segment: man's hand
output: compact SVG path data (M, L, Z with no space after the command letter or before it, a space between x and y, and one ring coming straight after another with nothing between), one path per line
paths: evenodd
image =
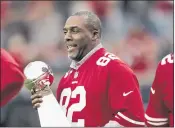
M42 103L42 97L43 97L41 92L40 91L36 91L35 86L34 80L32 80L26 79L24 83L25 87L29 89L31 92L32 96L31 97L33 109L34 107L35 109L39 107L40 107L40 103Z
M52 92L49 86L47 85L42 88L41 87L40 83L37 82L36 79L31 80L27 79L26 79L24 83L25 87L27 87L31 92L32 96L31 97L33 109L34 107L35 109L39 108L41 103L43 102L42 97L48 95L52 93Z
M33 109L34 107L35 109L39 108L41 103L43 102L42 97L43 97L41 93L34 93L34 91L31 91L32 95L31 97Z

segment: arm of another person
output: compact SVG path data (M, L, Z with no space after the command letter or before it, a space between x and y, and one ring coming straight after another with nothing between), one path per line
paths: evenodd
M19 92L23 85L24 80L24 76L22 72L17 65L13 64L9 62L2 62L1 65L1 102L0 106L4 106L6 104Z
M171 125L173 125L172 123L174 120L172 114L173 113L174 115L173 95L174 91L173 87L173 60L171 57L171 55L169 55L162 59L157 68L155 76L151 89L150 94L150 98L147 109L146 108L145 121L147 126L159 127L163 127Z

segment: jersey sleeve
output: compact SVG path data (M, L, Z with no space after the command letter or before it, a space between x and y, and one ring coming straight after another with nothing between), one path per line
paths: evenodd
M121 124L115 126L133 127L137 127L137 126L141 127L145 125L144 120L144 112L143 105L140 92L139 89L139 85L136 77L130 68L126 65L122 63L120 64L115 64L110 66L109 85L108 95L109 101L109 105L111 109L112 115L111 119L109 123L112 122L114 123L115 120L116 124ZM110 124L109 124L105 126L110 126Z
M165 68L162 74L161 73L161 78L159 78L163 80L162 89L162 98L165 105L168 110L169 111L173 113L174 113L174 104L173 100L174 102L173 96L174 98L174 56L173 54L169 54L168 57L166 65L164 65L166 69ZM166 57L167 59L167 56Z
M1 106L3 106L8 102L19 92L23 85L24 80L24 76L22 72L18 66L9 62L1 62L1 75L2 73L1 78Z
M169 78L173 76L173 71L172 71L172 75L165 66L167 66L170 64L166 65L163 64L165 64L165 60L163 59L159 64L157 68L156 73L152 86L150 90L150 97L147 109L146 110L145 119L147 127L148 126L153 126L162 127L169 126L169 122L173 122L173 116L171 116L171 112L172 113L174 114L173 105L173 90L174 92L173 86L166 82L171 82L171 80L173 85L173 80L169 79ZM172 70L173 70L174 69L169 69Z

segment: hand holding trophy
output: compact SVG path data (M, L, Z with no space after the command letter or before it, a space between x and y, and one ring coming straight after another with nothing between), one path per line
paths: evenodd
M32 93L32 103L35 108L37 108L39 116L40 122L41 127L70 127L70 124L66 117L64 113L53 94L50 88L50 87L53 82L54 78L51 68L45 63L41 61L35 61L30 63L25 67L24 72L26 79L24 83L25 87L31 91Z

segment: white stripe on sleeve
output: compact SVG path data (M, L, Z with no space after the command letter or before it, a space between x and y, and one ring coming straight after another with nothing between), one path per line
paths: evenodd
M155 126L159 126L167 124L169 122L153 122L147 121L147 123L149 123L151 125Z
M149 121L159 122L164 121L168 121L168 118L155 118L151 117L146 114L145 113L145 118Z
M145 123L144 122L136 121L127 117L120 112L117 113L117 114L124 119L129 122L134 124L141 125L145 125Z

